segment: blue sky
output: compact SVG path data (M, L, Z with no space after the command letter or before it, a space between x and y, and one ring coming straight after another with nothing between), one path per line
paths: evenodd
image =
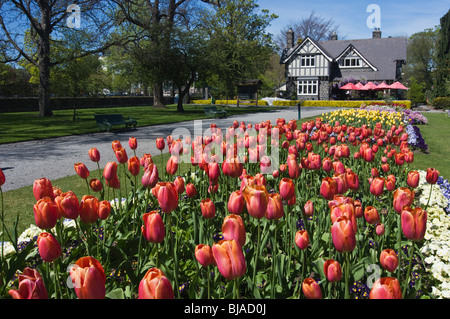
M278 35L281 28L287 26L291 23L307 17L314 11L316 15L329 19L331 18L339 27L338 31L341 39L358 39L371 38L373 29L367 27L367 19L373 12L367 12L367 7L371 4L375 4L379 6L381 14L381 29L383 37L394 36L410 36L427 28L433 28L440 23L440 18L446 14L450 8L450 0L411 0L407 1L401 0L371 0L367 1L355 0L263 0L256 0L261 9L267 9L272 13L278 15L278 19L274 20L271 26L266 30L274 35Z

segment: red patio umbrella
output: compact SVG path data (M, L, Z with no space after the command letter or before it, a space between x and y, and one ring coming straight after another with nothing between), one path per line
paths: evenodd
M347 84L341 87L340 89L345 90L359 90L359 88L352 83L347 83Z
M384 82L382 83L375 87L377 88L374 89L379 90L390 89L390 86Z
M404 86L404 85L397 81L398 82L395 82L388 87L391 89L404 90L408 90L408 88Z
M369 82L365 84L360 90L374 90L372 89L376 88L376 86L373 82Z
M354 86L358 87L358 88L360 91L363 86L364 88L364 85L360 82L359 82Z

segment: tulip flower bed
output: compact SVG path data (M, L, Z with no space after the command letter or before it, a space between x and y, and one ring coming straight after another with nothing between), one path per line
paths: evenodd
M172 157L158 168L150 153L138 156L138 140L130 138L127 151L118 140L111 143L118 162L104 163L102 175L92 176L84 163L74 163L75 170L86 185L86 194L75 194L69 189L57 189L45 177L35 181L33 190L36 200L34 211L36 225L27 231L27 239L18 239L14 232L3 229L2 246L10 238L13 253L2 255L2 298L127 298L188 299L269 298L273 299L324 298L409 298L445 296L445 286L439 286L444 272L430 274L429 267L436 258L436 243L429 245L429 210L444 223L446 214L440 214L444 208L434 194L440 189L438 182L439 172L431 168L426 173L410 170L408 166L414 160L401 114L354 109L330 113L313 121L301 123L280 119L275 123L237 123L224 132L213 125L202 137L164 137L155 141L161 152L169 147ZM96 148L87 151L91 160L100 167L100 155Z

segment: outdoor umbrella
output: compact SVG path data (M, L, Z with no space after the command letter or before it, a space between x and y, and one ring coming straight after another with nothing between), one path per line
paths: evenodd
M374 89L379 90L390 89L390 86L384 82L382 83L375 87L377 88Z
M408 90L408 88L404 86L404 85L397 81L397 82L394 83L389 86L390 89L404 90Z
M345 90L359 90L359 88L352 83L349 83L345 85L340 88L340 89Z
M364 85L360 82L359 82L355 85L360 91L363 86L364 88Z
M376 88L376 86L373 82L369 82L365 84L360 90L374 90L372 89Z

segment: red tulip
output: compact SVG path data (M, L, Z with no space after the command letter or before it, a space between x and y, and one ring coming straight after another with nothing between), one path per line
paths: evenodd
M245 205L245 201L243 196L239 190L238 190L231 193L227 204L228 213L237 215L241 214L243 210Z
M111 211L111 204L110 202L106 200L103 200L99 202L98 209L98 218L102 220L106 220L109 216Z
M287 164L289 176L291 179L295 179L299 177L300 175L301 169L298 164L296 156L293 154L289 154Z
M103 176L107 181L112 180L116 175L117 177L117 172L118 164L115 162L108 162L105 166L105 167L103 171Z
M103 189L103 185L101 181L96 178L94 178L89 181L89 185L94 192L99 192Z
M396 179L394 175L388 175L386 179L385 180L385 186L388 191L393 191L395 189Z
M23 271L18 277L19 288L16 290L11 289L8 292L13 299L48 299L47 291L43 280L41 276L37 270L26 267Z
M82 198L80 205L80 221L86 224L90 224L93 223L98 220L99 216L98 215L99 201L95 196L89 195L84 195Z
M385 269L390 272L394 272L397 268L399 263L398 257L395 251L391 249L385 249L381 252L380 257L380 263L384 269Z
M322 169L327 172L330 172L333 167L333 163L331 159L332 158L326 157L325 157L322 162Z
M142 185L146 188L154 188L157 183L159 179L159 175L158 170L156 164L152 163L150 164L149 164L145 170L141 180Z
M115 149L114 152L116 156L117 160L120 164L124 164L127 163L128 159L128 156L125 149L122 147Z
M91 160L91 161L95 162L99 162L100 160L100 154L97 148L94 147L90 149L88 153Z
M342 276L342 270L340 264L336 261L332 259L329 259L325 261L324 266L324 272L326 277L329 282L337 282L341 280Z
M137 176L139 174L140 170L140 161L138 157L134 156L135 157L131 157L128 161L128 170L133 176Z
M366 221L370 224L374 225L379 223L380 221L380 217L378 211L375 207L369 206L367 206L364 211L364 216Z
M322 179L322 183L320 189L320 193L324 198L331 201L338 192L338 187L337 182L330 177L324 177L326 178Z
M260 219L264 217L267 209L269 195L267 191L265 186L254 185L252 186L246 186L243 191L243 195L246 202L247 211L251 216L255 218Z
M114 152L119 149L122 148L123 148L120 141L116 140L115 139L112 143L112 149Z
M436 184L438 180L439 175L439 171L438 171L434 168L428 168L426 174L426 181L430 184Z
M302 290L305 295L306 299L321 299L322 295L320 287L318 283L312 278L307 278L303 281L302 286Z
M295 242L298 248L299 248L302 250L306 249L308 246L310 242L309 240L309 236L306 230L300 230L296 232L295 238Z
M0 167L0 187L5 183L6 179L2 169Z
M313 216L314 210L314 205L312 201L310 200L309 200L305 203L304 207L303 212L305 216L309 217Z
M246 235L245 226L242 217L234 214L230 214L225 217L222 226L222 234L224 240L230 240L235 239L239 243L241 247L245 245L246 239Z
M401 299L402 295L401 291L400 284L396 278L392 277L383 277L375 281L373 286L369 295L370 299Z
M156 139L156 145L159 151L160 149L160 151L164 150L165 146L165 140L161 137L160 137Z
M419 241L423 239L426 231L427 216L427 212L422 209L423 208L417 207L414 210L410 207L403 207L401 215L401 224L403 232L406 238L413 241Z
M394 158L396 165L401 166L405 163L405 155L402 153L395 153L394 156Z
M409 171L407 177L407 185L412 188L414 188L418 187L420 179L420 175L418 171Z
M210 265L216 265L216 263L212 252L212 248L208 245L202 244L200 244L196 246L195 251L195 256L198 262L204 267L206 267Z
M397 189L396 189L393 194L393 207L395 211L399 214L401 214L403 207L412 205L415 196L415 192L406 187L401 187Z
M373 195L378 197L382 195L384 188L385 181L384 178L379 177L375 177L372 181L370 185L370 191Z
M207 219L211 219L215 217L216 211L214 202L209 198L208 198L201 200L200 206L202 214L203 217Z
M119 181L117 174L110 179L106 181L106 185L114 189L120 189L120 179Z
M54 198L53 187L51 182L49 179L45 178L41 178L34 181L33 186L33 193L36 200L37 201L45 197L49 197L52 201Z
M342 174L336 174L331 178L336 182L337 186L337 194L342 194L346 193L348 189L346 177L345 173L340 173Z
M102 266L99 261L90 256L80 258L70 270L70 275L76 294L79 299L104 299L106 291L105 287L106 277Z
M134 150L137 149L137 139L134 137L130 137L128 142L130 149Z
M43 198L38 200L36 204L33 207L34 214L36 226L42 229L51 229L55 226L59 216L58 211L57 205L48 197Z
M140 282L138 291L139 299L174 299L174 295L173 288L170 282L165 275L163 271L157 268L150 268L147 272L143 279Z
M332 224L331 231L333 243L337 251L341 253L353 251L356 245L356 241L355 232L351 221L345 216L341 216Z
M88 178L90 173L88 169L85 165L86 164L81 163L77 163L73 165L76 172L82 179L86 179Z
M174 210L178 207L178 194L174 184L170 182L158 182L152 190L153 195L157 198L159 204L163 212L168 213Z
M190 198L195 197L197 194L197 190L194 184L192 183L188 183L186 186L186 195Z
M286 178L282 178L279 184L279 192L283 199L286 200L290 200L294 195L295 197L295 186L292 180L293 179Z
M75 219L79 216L80 206L79 201L75 194L71 191L64 193L60 195L56 196L54 201L58 208L59 214L63 217L67 218L68 219Z
M241 277L245 274L246 268L246 261L241 247L238 242L234 239L230 240L221 240L216 243L212 246L213 255L220 273L228 280L233 280Z
M178 168L178 156L174 155L172 155L167 162L166 167L166 171L169 175L173 175L177 172Z
M178 194L182 194L185 190L185 187L184 178L180 176L177 176L174 181L174 184Z
M222 167L223 174L226 176L233 177L237 177L241 176L243 169L243 164L239 162L239 161L236 156L232 158L228 158L223 162Z
M283 217L284 213L282 198L280 194L276 193L269 194L267 209L265 215L265 217L269 220L277 220Z
M160 214L156 211L152 211L143 215L143 224L144 224L141 228L142 233L145 239L150 242L155 243L160 243L164 240L165 234L165 228L164 223Z
M43 232L39 234L36 242L38 247L39 254L44 262L51 262L57 259L61 256L62 252L61 247L59 243L53 235L47 232Z

